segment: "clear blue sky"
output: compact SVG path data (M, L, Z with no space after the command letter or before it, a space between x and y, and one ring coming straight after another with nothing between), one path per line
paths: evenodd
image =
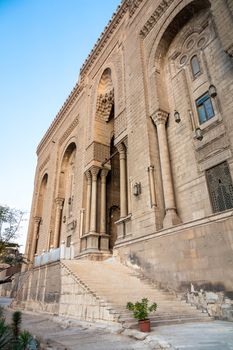
M1 123L0 142L0 203L29 212L30 210L36 161L36 148L40 140L59 110L68 95L74 86L78 78L80 68L101 33L119 4L121 0L0 0L0 119ZM25 235L26 223L23 229L22 235Z

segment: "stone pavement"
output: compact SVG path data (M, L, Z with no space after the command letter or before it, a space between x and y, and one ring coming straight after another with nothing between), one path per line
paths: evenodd
M167 341L173 345L177 349L184 350L233 350L233 322L216 321L211 322L201 323L194 323L157 327L156 332Z
M233 350L233 323L219 321L200 323L193 323L158 327L154 327L149 335L132 330L127 330L122 333L122 329L116 325L115 326L102 323L90 323L64 319L44 314L39 314L23 312L23 328L28 330L33 334L42 339L44 344L43 349L52 350L135 350L143 349L144 350L170 349L191 350ZM6 307L10 300L4 298L0 298L0 304ZM12 311L6 308L7 318L9 318Z

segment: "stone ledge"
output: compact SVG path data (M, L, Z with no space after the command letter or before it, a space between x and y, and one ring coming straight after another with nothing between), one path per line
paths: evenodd
M122 242L116 243L115 248L119 248L123 245L125 246L129 245L143 241L152 239L167 235L173 235L191 228L208 224L214 222L214 223L232 218L233 213L232 209L216 214L212 214L204 218L202 218L179 224L173 227L159 230L149 234L133 238L128 239L127 235Z

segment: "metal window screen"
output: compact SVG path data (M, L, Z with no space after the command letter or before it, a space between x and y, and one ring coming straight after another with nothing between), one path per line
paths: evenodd
M213 209L214 212L218 212L233 208L233 188L232 181L227 161L215 166L215 167L211 168L206 171L206 175L208 187Z

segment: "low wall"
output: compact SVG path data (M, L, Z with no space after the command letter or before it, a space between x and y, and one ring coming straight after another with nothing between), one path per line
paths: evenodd
M61 272L62 276L62 284L60 301L59 310L59 315L63 315L68 316L75 317L81 320L93 321L100 320L114 322L118 320L114 318L114 314L111 314L111 308L107 305L99 300L85 285L80 283L76 277L63 265Z
M41 311L50 313L54 314L58 314L59 310L59 303L61 291L61 268L59 262L36 268L32 270L26 271L16 276L13 283L11 296L15 299L14 302L14 306L18 306L26 309L32 311Z
M13 307L20 308L35 312L44 312L55 315L66 316L73 317L82 320L90 321L101 320L109 322L114 322L118 320L111 312L111 308L102 302L80 281L76 277L65 265L65 263L57 262L35 268L29 271L24 272L15 276L14 281L1 289L1 295L6 295L6 290L9 296L14 297Z

